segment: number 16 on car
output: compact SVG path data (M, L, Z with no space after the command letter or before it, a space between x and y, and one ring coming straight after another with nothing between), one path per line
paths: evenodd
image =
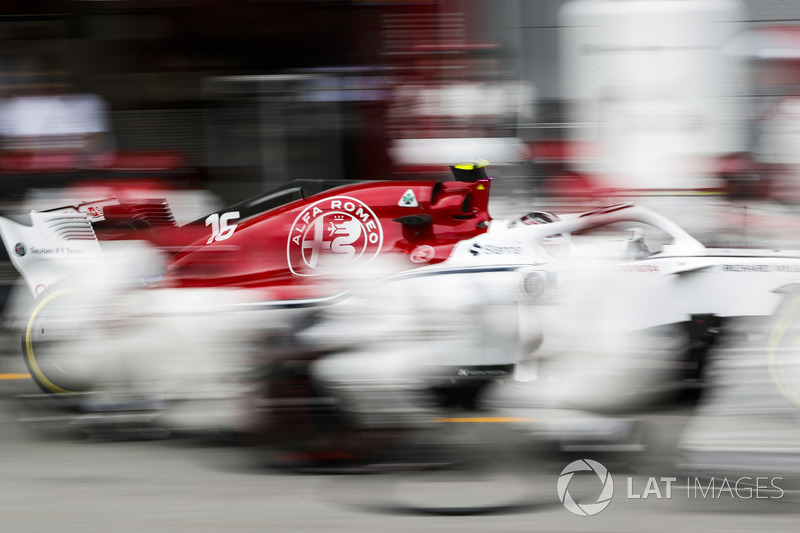
M231 237L237 226L237 224L230 224L231 221L238 219L240 215L239 211L232 211L221 214L214 213L207 217L205 221L205 226L211 226L211 235L207 242L208 245L214 241L222 241Z

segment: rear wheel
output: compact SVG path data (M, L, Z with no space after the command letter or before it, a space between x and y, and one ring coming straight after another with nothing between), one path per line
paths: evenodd
M85 329L82 324L85 320L85 315L77 311L81 301L81 291L77 288L65 286L56 286L45 291L35 302L22 336L22 350L24 359L34 381L45 393L61 395L87 391L89 387L89 374L86 362L76 355L76 343L85 341Z

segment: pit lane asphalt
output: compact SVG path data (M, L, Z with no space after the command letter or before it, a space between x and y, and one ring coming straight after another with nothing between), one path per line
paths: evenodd
M608 465L616 481L615 495L609 507L594 517L573 516L559 503L555 492L560 463L544 466L522 458L516 463L514 479L499 477L477 482L473 479L404 478L369 475L302 474L276 471L263 467L252 449L204 438L132 439L98 438L83 434L57 435L35 432L19 421L18 396L37 392L30 379L0 379L0 531L131 531L412 531L674 531L678 530L733 531L796 531L798 499L788 497L784 500L626 499L626 476L640 493L652 472L632 472L623 465ZM417 502L441 497L444 492L465 492L476 501L511 493L521 484L527 501L509 511L477 516L429 516L396 506L407 500ZM25 374L15 334L1 334L0 374ZM685 426L685 413L668 413L660 421L668 428ZM739 399L752 405L759 393L748 387L748 396Z

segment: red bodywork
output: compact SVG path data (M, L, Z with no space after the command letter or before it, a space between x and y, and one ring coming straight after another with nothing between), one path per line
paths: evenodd
M180 229L184 236L191 229L194 241L172 257L165 271L161 286L172 287L233 287L270 288L273 300L320 295L319 282L335 272L372 264L382 264L382 258L400 258L393 264L405 269L444 261L457 242L485 232L489 220L488 203L490 180L469 181L400 181L368 182L341 186L284 204L253 215L229 219L236 229L224 239L212 240L212 227L198 224ZM224 216L235 207L211 216Z

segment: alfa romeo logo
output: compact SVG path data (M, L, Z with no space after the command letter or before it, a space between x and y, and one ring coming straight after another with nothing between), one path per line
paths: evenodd
M613 480L610 474L602 464L589 459L582 459L570 463L561 473L557 485L558 497L568 511L580 516L593 516L604 510L609 504L613 495ZM590 471L595 473L599 479L602 486L602 491L595 503L577 503L568 491L569 485L576 472Z
M362 265L371 262L380 252L383 241L383 232L379 219L367 205L357 199L345 196L337 196L324 199L307 206L297 217L291 227L287 247L287 257L290 270L296 275L305 276L314 276L326 274L333 269L355 264Z

